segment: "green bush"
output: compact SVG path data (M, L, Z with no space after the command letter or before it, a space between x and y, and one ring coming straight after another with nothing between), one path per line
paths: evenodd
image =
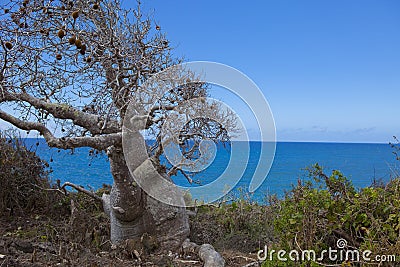
M299 182L285 197L282 201L278 201L274 206L278 214L274 221L275 233L279 240L275 247L289 251L294 249L299 250L315 250L318 254L329 247L336 248L337 239L345 239L349 247L355 248L361 251L371 250L374 255L400 255L400 179L394 179L384 186L370 186L356 191L351 182L338 171L333 171L330 176L326 175L318 164L317 164L308 170L312 181L304 183ZM293 263L293 266L314 266L309 262ZM274 263L266 262L264 266L269 266ZM334 264L344 264L338 260ZM287 262L285 266L291 266Z
M27 211L38 209L42 209L47 206L51 202L47 196L46 189L50 188L50 184L48 178L46 168L47 163L42 160L33 152L27 149L19 138L8 136L0 131L0 214L7 215L17 215Z
M239 196L233 200L228 202L213 206L200 206L196 217L191 219L191 234L190 239L195 242L200 244L205 243L210 243L215 246L218 250L237 250L243 252L254 252L258 250L267 242L273 241L273 226L272 224L274 216L271 206L263 205L251 201L243 196Z

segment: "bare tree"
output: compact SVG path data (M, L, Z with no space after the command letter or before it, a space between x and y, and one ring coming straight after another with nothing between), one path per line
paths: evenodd
M174 250L180 246L190 232L185 208L169 206L150 197L135 184L124 157L122 142L122 126L130 101L134 100L136 116L146 115L145 131L156 140L148 148L148 155L155 167L166 178L182 171L191 183L190 173L184 172L182 166L163 166L160 161L163 152L161 128L173 109L184 101L207 96L207 85L198 81L192 72L179 77L185 84L179 84L158 98L157 86L144 88L143 84L155 74L179 62L172 54L170 44L158 26L142 14L139 3L134 10L123 10L118 0L81 1L53 0L12 0L1 7L0 22L0 106L0 118L23 130L40 132L50 147L65 149L87 147L106 152L110 162L114 183L110 195L102 198L105 210L111 216L111 241L116 243L129 238L138 238L146 232L156 237L162 249ZM198 158L199 144L204 138L225 141L229 139L227 130L213 120L197 118L184 125L179 134L179 143L186 158ZM235 124L231 115L218 110L218 106L206 103L203 109L216 113L233 128Z

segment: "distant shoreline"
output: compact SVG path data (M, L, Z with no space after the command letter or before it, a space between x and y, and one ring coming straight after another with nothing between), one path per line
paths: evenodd
M276 141L276 143L297 143L318 144L360 144L360 145L364 144L385 145L389 145L390 142L365 142L359 141L361 142L341 141L300 141L290 140L286 140L284 141ZM45 143L45 139L41 137L36 137L38 138L32 137L21 137L21 139L39 140L43 140ZM250 140L248 140L252 143L257 142L270 143L270 141ZM243 140L232 140L232 142L246 142L248 141ZM153 142L156 140L150 139L146 139L147 142Z

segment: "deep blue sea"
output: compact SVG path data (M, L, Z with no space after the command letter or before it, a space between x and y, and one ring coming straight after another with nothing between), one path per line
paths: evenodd
M276 194L283 197L285 191L290 190L292 185L297 184L298 179L308 179L305 168L317 163L325 168L326 174L334 170L339 170L352 181L357 188L369 186L374 179L386 182L398 174L400 162L395 160L392 149L389 144L330 143L288 142L277 142L275 158L271 170L263 183L253 195L256 200L261 201L268 194ZM103 183L112 185L109 163L105 155L99 155L94 158L89 155L89 148L76 149L72 154L70 150L60 150L48 147L43 139L25 139L25 144L37 153L40 157L49 162L52 171L51 175L52 181L60 178L61 182L68 181L93 189L101 187ZM212 164L204 171L194 176L194 180L198 180L203 184L207 184L220 175L224 170L229 161L230 149L221 147L217 149L218 153ZM246 171L236 187L247 188L257 163L260 150L260 142L250 142L250 156ZM187 181L181 176L173 178L176 183L188 186Z

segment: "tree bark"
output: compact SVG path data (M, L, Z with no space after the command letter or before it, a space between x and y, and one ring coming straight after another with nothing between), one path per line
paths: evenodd
M111 243L118 244L129 239L133 239L140 240L146 234L155 238L159 252L164 251L177 251L189 234L189 225L188 216L185 208L171 206L160 202L150 197L140 188L136 185L132 176L128 168L121 148L110 147L107 154L109 158L114 182L110 195L102 195L103 203L105 212L109 215L111 224Z

